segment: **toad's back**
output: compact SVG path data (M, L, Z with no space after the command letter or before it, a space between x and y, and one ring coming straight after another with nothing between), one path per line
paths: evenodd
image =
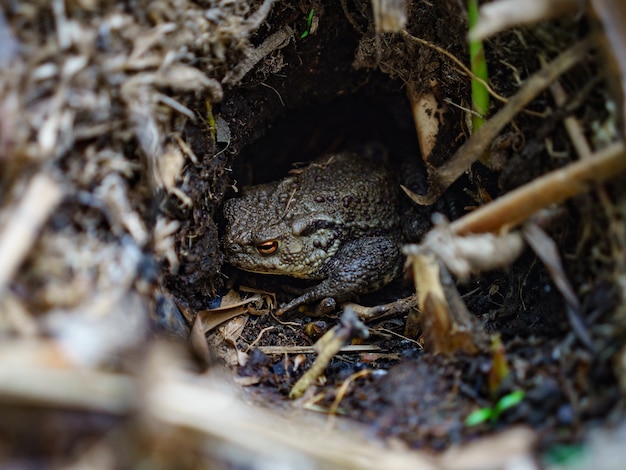
M395 230L399 223L398 206L398 185L392 175L380 164L349 154L344 153L324 158L313 163L292 179L283 180L276 188L281 200L291 197L290 205L294 205L294 213L310 213L325 214L342 227L345 235L354 237L384 233L388 234Z

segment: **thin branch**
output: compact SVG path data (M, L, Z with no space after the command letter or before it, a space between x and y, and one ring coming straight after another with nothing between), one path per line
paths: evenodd
M502 196L490 203L452 223L450 227L453 232L460 235L471 233L479 233L496 231L511 228L523 222L531 215L541 209L553 204L559 203L575 195L588 191L590 187L608 180L626 171L626 149L623 142L618 142L600 151L592 158L576 162L538 178L527 184Z

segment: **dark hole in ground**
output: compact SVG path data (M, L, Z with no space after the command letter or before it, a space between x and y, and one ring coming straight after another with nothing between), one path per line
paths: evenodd
M233 176L239 188L249 185L263 183L284 178L298 164L305 164L324 154L347 150L369 155L383 162L400 176L402 164L408 160L419 161L420 157L411 111L401 83L378 76L378 80L351 95L341 96L329 102L301 108L290 112L284 117L268 124L265 136L242 149L233 164ZM232 282L227 285L240 282L246 285L281 292L286 287L287 293L278 297L282 301L287 301L297 291L312 283L292 278L244 273L225 265L222 270ZM389 302L403 296L410 295L410 283L406 280L399 280L381 292L361 298L368 305ZM410 204L403 194L404 204Z
M419 152L409 105L400 83L396 83L398 93L379 92L375 90L361 91L349 96L340 97L327 104L320 104L296 110L269 125L265 136L242 150L235 161L233 169L238 185L256 184L279 179L285 176L295 163L306 163L325 153L344 150L367 151L387 154L392 165L408 158L419 159Z

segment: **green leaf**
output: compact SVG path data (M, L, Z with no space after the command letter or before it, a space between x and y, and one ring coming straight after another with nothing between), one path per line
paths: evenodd
M548 448L541 458L543 464L547 466L550 465L559 465L564 466L577 464L579 468L584 468L580 465L586 461L589 465L589 456L585 447L579 444L573 444L569 445L556 445Z
M492 408L483 408L476 410L471 413L466 417L465 421L465 425L469 427L478 425L483 423L491 419L494 412Z
M525 394L523 390L517 390L502 397L497 403L494 408L495 416L496 419L503 411L514 406L518 405L524 398Z
M306 30L301 34L300 38L303 39L309 35L312 22L314 15L314 9L311 9L308 15L307 19L307 23Z
M489 421L495 422L499 417L503 411L519 404L524 399L525 393L523 390L517 390L502 397L494 407L487 407L476 410L469 414L465 420L465 426L474 426Z

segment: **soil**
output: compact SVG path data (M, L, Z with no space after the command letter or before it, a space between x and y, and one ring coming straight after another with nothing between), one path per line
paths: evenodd
M324 374L324 384L316 386L321 409L331 407L341 384L353 374L367 369L373 372L353 384L341 401L340 414L368 425L377 436L399 438L411 446L439 450L522 422L541 432L541 451L582 440L590 424L618 409L620 394L610 360L619 346L617 331L598 339L598 352L587 352L571 334L562 299L543 265L529 251L508 270L483 274L460 286L466 305L490 333L501 335L512 375L494 392L487 382L492 360L490 354L449 358L424 351L418 337L404 338L406 315L370 324L371 344L378 345L383 353L337 354ZM219 201L236 194L222 182L230 177L238 187L282 178L295 163L310 161L321 153L334 149L374 147L387 155L391 165L401 174L406 160L420 158L406 88L435 89L437 94L464 108L469 101L469 82L450 61L431 50L418 47L392 35L375 35L368 5L347 2L352 17L348 19L339 2L311 6L320 18L317 32L303 39L295 39L268 56L239 84L228 91L213 111L229 124L231 139L214 158L211 146L204 163L189 172L202 182L208 177L217 200L202 210L205 218L195 217L193 230L201 237L185 255L181 270L167 282L179 302L199 311L207 307L208 297L240 284L277 292L279 303L290 297L295 281L239 273L221 263L221 256L207 248L218 244L214 220L220 221ZM528 107L544 116L523 112L505 132L502 167L489 170L477 163L474 176L457 183L444 197L454 209L447 216L457 217L482 201L472 198L482 190L492 198L568 162L573 151L562 125L562 116L546 92ZM248 362L237 373L256 380L251 394L263 402L281 402L314 356L307 355L303 367L297 354L266 355L256 348L268 346L311 346L318 337L306 335L307 328L328 330L337 319L297 315L283 320L268 315L250 318L236 344L244 352L253 344ZM540 68L539 55L550 57L570 44L588 29L584 21L563 21L503 34L485 45L492 86L506 97L517 92L517 76L527 77ZM611 283L606 281L608 265L590 267L596 261L589 247L579 247L582 228L590 222L594 196L585 196L567 205L567 222L551 232L561 250L566 269L582 296L587 327L597 330L610 319L617 302ZM464 16L459 15L456 2L412 2L407 31L460 57L466 57ZM447 160L468 136L461 109L451 105L429 164L436 166ZM487 407L514 390L524 390L526 398L522 404L504 412L496 421L469 428L463 420L477 407ZM303 10L285 6L278 8L252 41L258 44L283 25L302 25ZM602 120L601 93L593 89L574 112L584 120ZM570 93L576 93L593 75L595 66L589 63L568 75L564 81ZM405 280L364 301L372 306L410 293L411 284ZM197 154L202 155L202 129L187 125L186 132ZM198 202L206 192L205 186L192 179L184 189ZM407 217L428 217L427 213L407 213ZM228 276L225 284L216 274L221 270Z
M41 227L31 229L41 235L7 288L38 326L38 338L77 338L53 321L67 312L72 326L85 311L140 312L149 316L149 334L144 325L127 327L126 317L113 316L97 328L106 338L101 342L84 340L103 356L79 363L140 377L138 389L146 389L151 368L140 360L147 344L167 336L188 346L196 356L183 366L199 377L226 362L247 400L271 409L307 408L326 413L333 409L373 440L436 453L524 424L539 434L534 458L552 458L561 450L587 442L592 430L623 422L624 350L623 245L624 185L617 181L564 203L565 216L546 230L558 247L565 274L581 304L582 326L592 339L591 348L573 331L571 316L550 272L529 248L511 266L475 275L455 286L473 319L495 340L473 354L434 354L415 309L368 323L369 339L351 342L367 348L338 352L304 397L294 402L287 396L296 382L317 358L310 347L338 323L339 312L316 317L314 307L279 319L271 312L305 284L289 278L242 273L225 264L221 248L222 204L243 186L280 179L291 169L327 151L349 149L380 154L413 192L424 192L424 168L435 169L446 163L470 135L466 110L471 108L471 83L457 64L439 52L392 33L376 33L370 1L276 2L257 25L253 18L268 2L181 2L180 8L159 0L144 9L133 2L83 10L70 2L25 7L14 1L0 14L0 34L6 15L21 61L1 83L0 121L0 151L15 158L0 161L4 172L3 204L25 187L24 176L45 169L58 176L65 191L62 204ZM549 91L542 93L509 124L492 147L492 164L475 163L433 207L418 207L406 197L403 215L412 242L436 211L453 220L498 197L578 158L562 121L574 115L592 143L601 138L598 128L611 119L601 62L594 54L562 77L561 83L571 98L564 107L556 105ZM524 80L593 29L585 15L509 30L485 42L490 85L502 96L513 97ZM140 454L148 447L157 455L161 434L136 437L147 418L142 414L128 425L124 413L66 411L58 404L43 413L45 421L31 447L16 445L15 462L24 456L35 462L72 447L71 438L83 434L93 440L126 425L111 448L130 435L138 442L122 444ZM466 12L458 0L409 1L406 31L468 63ZM45 165L40 151L47 134L39 131L44 111L72 80L60 57L87 55L71 98L85 106L70 133L61 103L55 130L59 135ZM440 103L443 120L432 152L424 162L416 135L410 95L431 92ZM201 324L233 292L245 298L251 291L276 294L276 304L242 308L247 313L205 333ZM22 421L18 430L0 426L8 444L0 446L0 454L12 454L11 442L24 442L42 414L0 393L0 410L9 421ZM415 293L409 268L403 277L379 292L356 299L365 306L385 304ZM94 40L62 48L55 25L66 12L76 31L93 31ZM156 178L158 163L174 142L181 162L170 186ZM473 427L465 421L476 409L495 410L499 401L523 392L523 400ZM10 98L18 89L25 114L14 113ZM23 329L7 328L6 337L28 337L29 321ZM202 72L202 79L185 68L170 76L166 69L174 63ZM194 438L184 443L195 450L190 459L207 451ZM207 32L194 22L200 8L211 29ZM234 73L254 57L258 59L242 76ZM78 426L74 413L93 419ZM490 116L504 106L492 99ZM132 61L113 60L117 54Z

